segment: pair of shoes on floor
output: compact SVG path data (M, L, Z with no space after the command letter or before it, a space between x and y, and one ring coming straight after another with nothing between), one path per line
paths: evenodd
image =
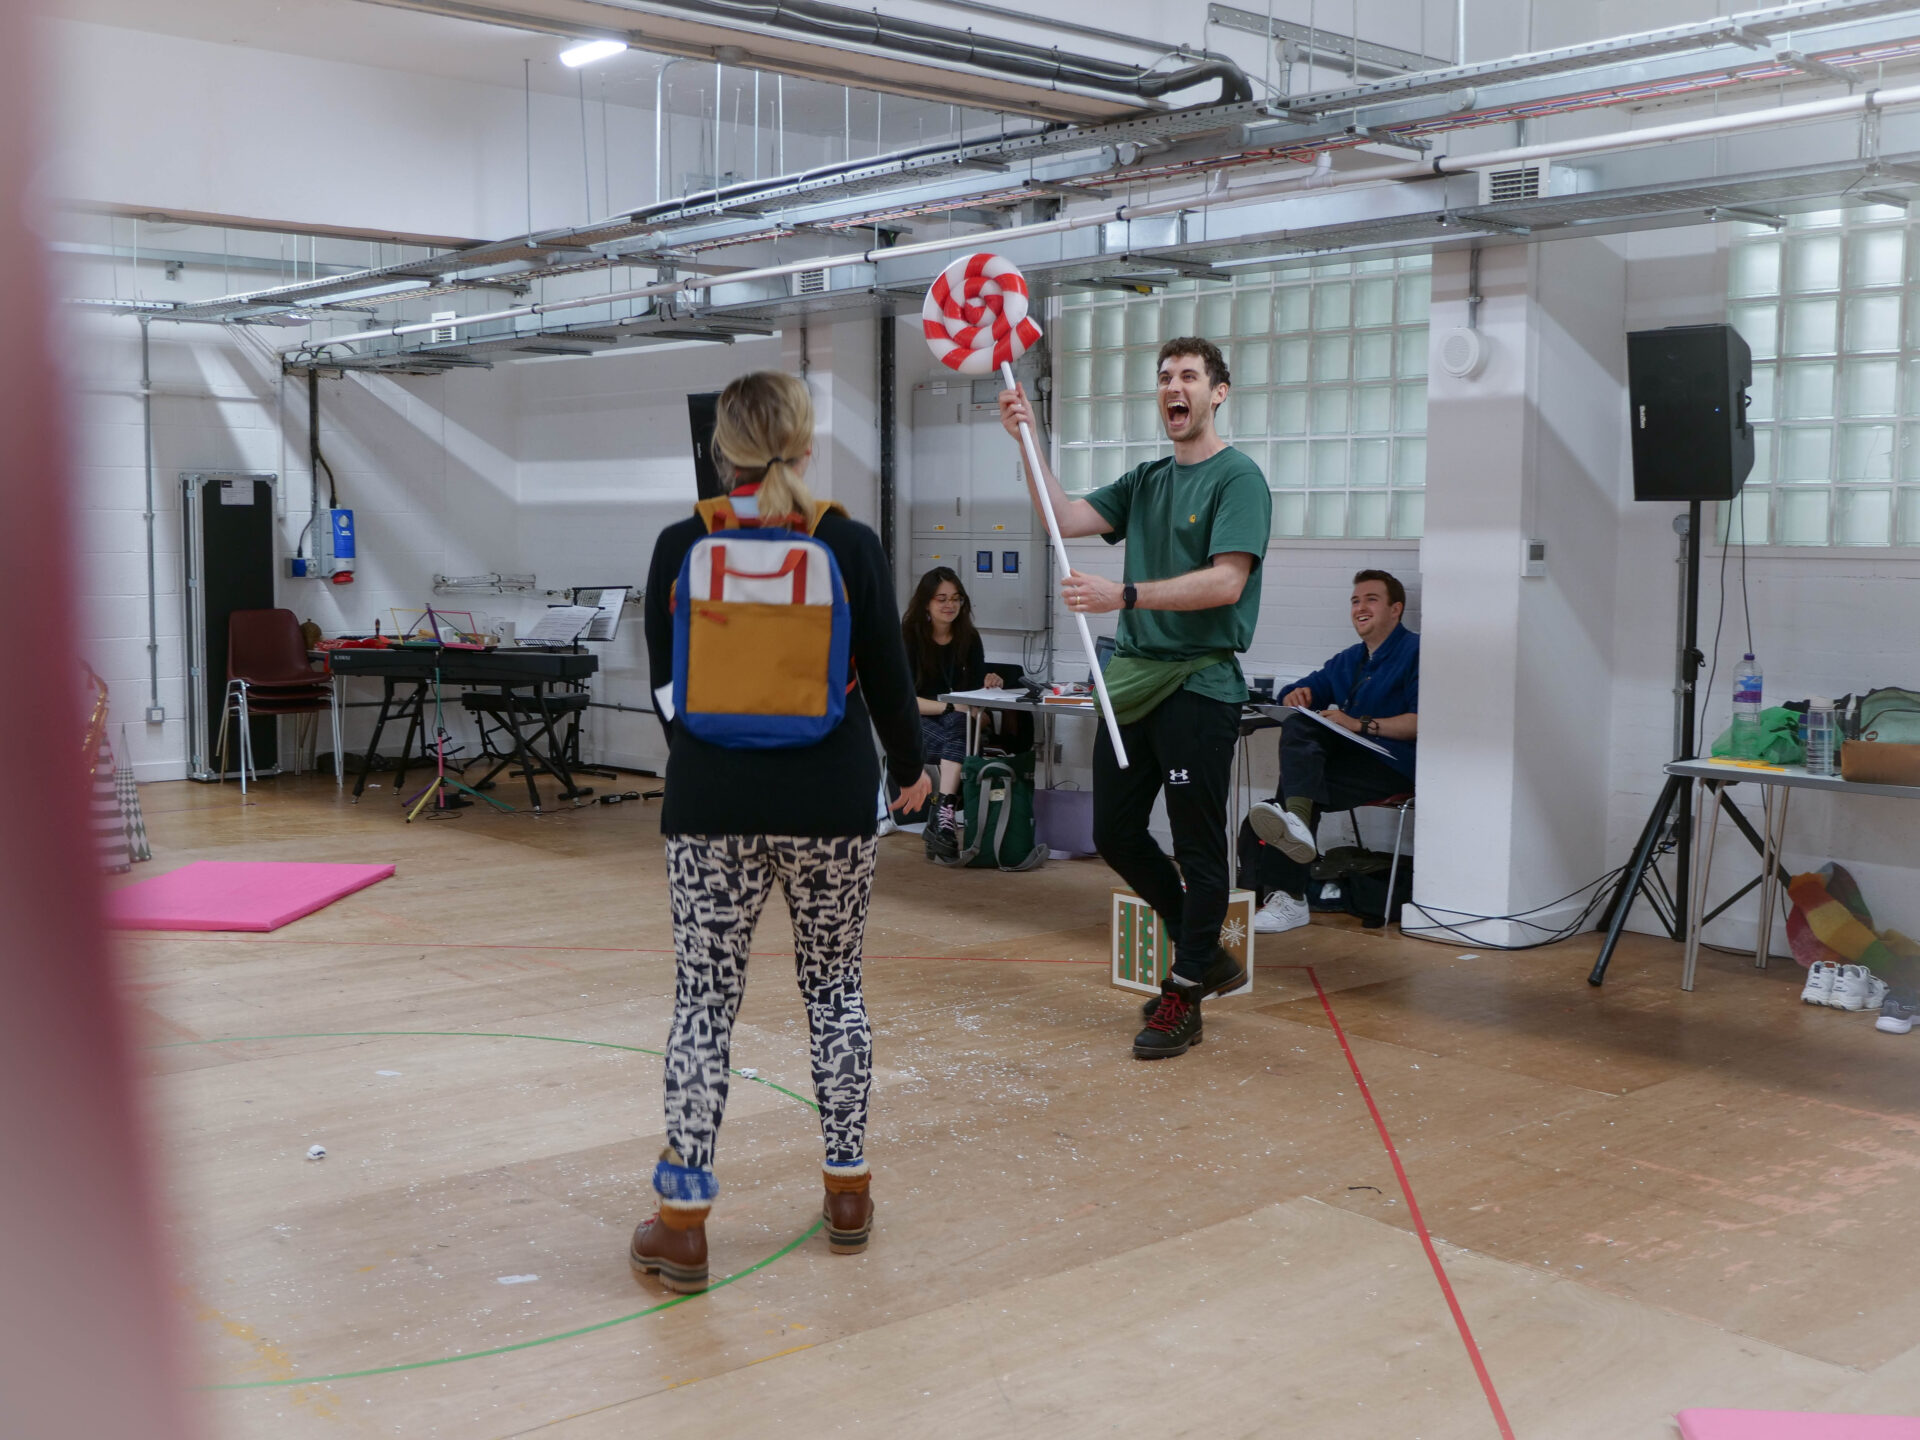
M1920 1018L1920 994L1910 990L1889 991L1881 1002L1876 1027L1878 1031L1894 1034L1908 1034Z
M1164 983L1160 994L1144 1004L1141 1013L1147 1024L1133 1042L1134 1057L1144 1059L1173 1058L1202 1043L1201 1002L1212 996L1236 989L1247 979L1244 967L1226 950L1217 946L1201 978L1187 986L1170 979Z
M1274 891L1253 917L1253 931L1260 934L1279 934L1310 925L1311 912L1305 899L1292 896L1283 891Z
M699 1294L709 1288L708 1248L704 1228L711 1204L670 1204L662 1200L655 1215L635 1228L630 1244L629 1261L634 1271L657 1277L669 1292L683 1294ZM825 1170L822 1212L831 1254L856 1254L865 1251L870 1237L874 1212L870 1191L870 1173L863 1165L858 1172Z
M1248 818L1251 827L1260 840L1274 846L1290 859L1299 864L1310 864L1319 854L1314 833L1308 824L1281 804L1273 801L1259 801L1251 807Z
M1810 966L1801 995L1802 1002L1855 1012L1880 1008L1888 993L1888 985L1864 965L1818 961Z

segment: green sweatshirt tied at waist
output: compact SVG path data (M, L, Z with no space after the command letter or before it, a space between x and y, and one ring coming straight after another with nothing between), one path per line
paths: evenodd
M1237 667L1234 651L1213 650L1185 660L1159 660L1137 656L1115 655L1104 670L1105 684L1119 724L1130 724L1140 720L1182 687L1195 674L1221 664Z

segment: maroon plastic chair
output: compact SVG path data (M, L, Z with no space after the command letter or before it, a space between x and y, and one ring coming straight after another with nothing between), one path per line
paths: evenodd
M343 784L341 721L338 692L331 676L311 664L297 618L286 608L232 611L229 618L227 681L218 748L220 777L225 779L228 718L237 713L239 726L242 794L246 794L252 763L250 719L255 715L330 714L336 784Z

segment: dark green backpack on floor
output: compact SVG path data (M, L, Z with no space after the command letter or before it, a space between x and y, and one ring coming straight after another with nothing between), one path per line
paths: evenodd
M964 816L964 835L961 850L948 865L1020 871L1036 868L1050 856L1047 846L1035 843L1033 753L1025 752L1010 756L968 756L963 763L962 793Z

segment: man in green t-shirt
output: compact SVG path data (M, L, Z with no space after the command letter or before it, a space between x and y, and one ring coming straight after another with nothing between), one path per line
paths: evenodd
M1143 464L1083 499L1069 499L1047 467L1029 485L1046 485L1062 534L1127 542L1122 583L1073 570L1060 586L1067 607L1087 615L1120 611L1114 656L1104 674L1130 764L1122 771L1103 725L1094 748L1094 839L1100 854L1157 913L1176 939L1174 968L1133 1046L1138 1058L1177 1056L1201 1040L1200 1001L1243 984L1246 972L1218 943L1229 895L1226 809L1241 706L1249 696L1237 658L1251 643L1260 605L1260 564L1270 533L1271 498L1259 466L1219 437L1213 414L1228 395L1230 372L1217 346L1202 337L1166 341L1158 355L1157 404L1174 455ZM1014 389L999 395L1003 423L1011 435L1032 418L1024 393ZM1163 791L1175 849L1171 859L1148 832L1152 808Z

